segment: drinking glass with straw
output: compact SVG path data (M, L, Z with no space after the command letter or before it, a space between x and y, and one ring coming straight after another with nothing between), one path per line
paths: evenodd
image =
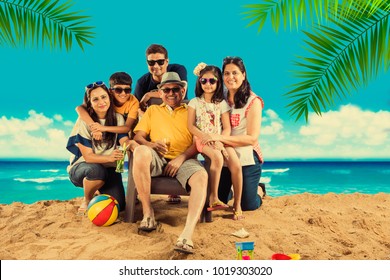
M124 171L124 164L127 148L126 143L125 144L124 142L123 147L123 149L121 145L119 148L119 150L121 150L123 155L122 159L118 160L117 159L116 165L117 163L116 167L116 170L114 170L118 173L123 173Z

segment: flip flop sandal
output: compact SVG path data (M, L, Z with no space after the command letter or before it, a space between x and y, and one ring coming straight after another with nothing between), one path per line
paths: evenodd
M162 225L153 218L155 217L147 217L142 220L139 227L138 228L138 233L140 233L140 231L147 232L151 232L158 229L158 231L160 230L161 226Z
M229 208L229 206L222 202L218 200L218 201L215 202L210 205L211 206L207 208L207 211L211 211L222 210Z
M88 205L84 204L84 201L81 206L78 208L77 212L77 216L82 216L86 215L88 207Z
M181 197L178 195L169 195L167 200L166 201L167 203L172 204L177 204L181 203Z
M77 212L77 216L85 216L87 212L87 208L83 208L79 207Z
M243 215L242 211L234 211L233 217L233 221L234 220L236 221L245 219L245 217Z
M192 241L190 241L186 239L178 239L176 244L174 248L175 251L187 254L193 254L194 247Z

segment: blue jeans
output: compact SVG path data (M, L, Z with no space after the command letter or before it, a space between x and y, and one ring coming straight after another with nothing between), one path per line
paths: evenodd
M102 194L107 194L112 196L119 202L120 211L124 211L126 202L125 199L125 193L121 173L115 172L115 167L104 167L102 164L81 162L82 163L77 164L70 169L69 174L70 179L73 184L78 187L83 187L83 179L86 178L89 180L101 180L105 182L103 186L98 190Z
M262 205L262 200L258 193L258 185L260 180L262 169L262 164L259 160L257 156L254 151L255 165L242 166L243 180L243 187L241 203L241 208L245 211L258 209ZM227 166L222 168L220 183L219 182L218 194L219 198L225 203L229 201L231 197L231 186L232 188L231 174Z

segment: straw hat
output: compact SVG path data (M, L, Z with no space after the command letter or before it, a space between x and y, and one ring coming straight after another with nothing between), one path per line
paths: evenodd
M160 89L164 84L171 83L178 84L183 87L185 87L187 84L187 82L183 80L180 79L179 75L175 72L167 72L163 74L162 78L161 83L156 86Z

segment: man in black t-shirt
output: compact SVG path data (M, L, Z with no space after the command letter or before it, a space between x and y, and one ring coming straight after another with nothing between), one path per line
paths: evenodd
M146 53L147 63L149 72L140 77L137 81L134 93L135 97L140 101L140 108L142 112L139 112L141 116L146 109L147 103L151 97L160 98L160 97L157 91L157 86L161 81L163 74L167 72L174 72L178 73L181 80L187 81L187 72L186 68L182 65L178 64L169 64L168 52L162 45L152 44L147 48ZM184 99L188 98L187 97L187 88L186 93Z

